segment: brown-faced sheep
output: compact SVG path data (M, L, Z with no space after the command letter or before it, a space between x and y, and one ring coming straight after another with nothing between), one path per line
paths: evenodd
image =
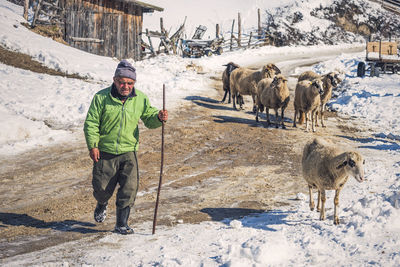
M301 112L304 112L306 120L306 131L309 131L309 121L311 118L312 130L314 132L316 131L315 126L315 114L320 105L321 100L320 99L320 95L322 92L322 81L318 78L311 81L306 80L300 81L297 83L295 91L294 108L295 110L293 122L293 127L296 127L296 119L298 114L301 114Z
M225 90L223 98L220 103L224 103L227 96L228 94L228 103L231 103L231 99L230 80L230 75L233 70L240 67L240 66L232 62L228 62L230 63L225 64L226 68L223 73L222 76L223 88L224 92Z
M314 140L306 144L303 151L302 160L302 170L303 176L308 184L310 201L309 205L311 210L314 210L314 202L312 194L312 189L317 187L318 193L318 199L317 210L319 210L320 201L321 199L320 220L325 220L325 210L326 194L325 190L335 190L334 205L334 224L339 224L338 210L339 202L339 196L340 192L350 176L353 176L358 182L362 182L364 179L364 162L363 158L358 152L352 151L347 151L340 149L337 145L320 138L315 138Z
M288 104L290 99L288 86L287 85L287 79L281 74L277 74L273 79L269 78L266 78L260 81L258 85L258 91L262 93L257 97L257 102L260 102L261 104L257 109L256 116L256 120L258 123L258 110L264 107L266 108L267 122L267 126L270 126L269 109L275 109L276 119L275 125L278 129L279 123L278 109L281 108L281 117L280 119L282 128L285 129L284 120L284 111Z
M281 72L274 64L270 63L270 64L263 66L261 70L257 71L246 68L241 67L236 69L232 71L230 78L230 85L232 97L233 108L236 110L236 105L235 98L238 98L241 110L243 103L243 95L251 95L253 100L253 112L256 112L255 97L257 93L257 85L260 80L268 77L272 77Z

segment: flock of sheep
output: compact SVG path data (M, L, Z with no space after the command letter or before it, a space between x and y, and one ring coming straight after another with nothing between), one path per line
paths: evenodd
M358 152L345 150L330 141L316 138L305 145L302 157L302 174L308 184L310 201L310 209L314 210L315 206L312 195L313 188L318 189L318 197L317 210L320 214L320 220L325 220L325 212L326 190L335 190L334 207L334 223L339 224L338 210L339 200L339 194L350 175L360 182L364 180L364 159ZM287 80L276 65L271 63L264 66L259 70L254 70L242 67L232 62L228 62L222 75L223 87L225 92L222 103L228 98L228 104L232 99L233 109L237 110L236 104L242 109L244 103L242 95L251 95L253 102L253 111L256 115L256 121L259 121L258 114L266 109L267 126L271 125L269 114L269 109L275 109L275 127L286 128L284 124L284 111L288 106L290 98ZM313 133L318 125L318 115L320 116L321 124L325 128L323 112L327 103L331 97L332 91L341 81L338 72L333 72L323 75L310 71L306 71L299 76L295 90L293 127L296 127L296 122L303 123L305 118L306 131L309 132L309 124L310 120ZM281 108L281 115L279 120L278 112Z

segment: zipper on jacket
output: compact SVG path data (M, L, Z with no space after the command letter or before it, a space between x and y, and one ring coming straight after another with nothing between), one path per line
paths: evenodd
M117 138L116 147L116 154L118 154L118 147L120 140L121 133L122 131L122 127L124 116L124 110L125 110L124 106L125 108L124 104L126 103L123 103L122 108L121 119L120 123L120 127Z

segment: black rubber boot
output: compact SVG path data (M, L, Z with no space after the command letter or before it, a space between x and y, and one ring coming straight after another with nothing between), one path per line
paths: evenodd
M94 220L99 223L104 222L104 221L106 217L107 203L103 204L97 203L96 207L94 211Z
M125 235L134 233L133 229L128 226L128 224L127 224L130 213L130 208L128 205L126 208L120 209L117 208L116 215L116 221L115 232Z

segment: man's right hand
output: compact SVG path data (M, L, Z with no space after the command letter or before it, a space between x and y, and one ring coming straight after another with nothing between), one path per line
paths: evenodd
M100 158L100 152L98 148L92 148L90 151L90 155L91 159L95 162L99 162L98 161Z

